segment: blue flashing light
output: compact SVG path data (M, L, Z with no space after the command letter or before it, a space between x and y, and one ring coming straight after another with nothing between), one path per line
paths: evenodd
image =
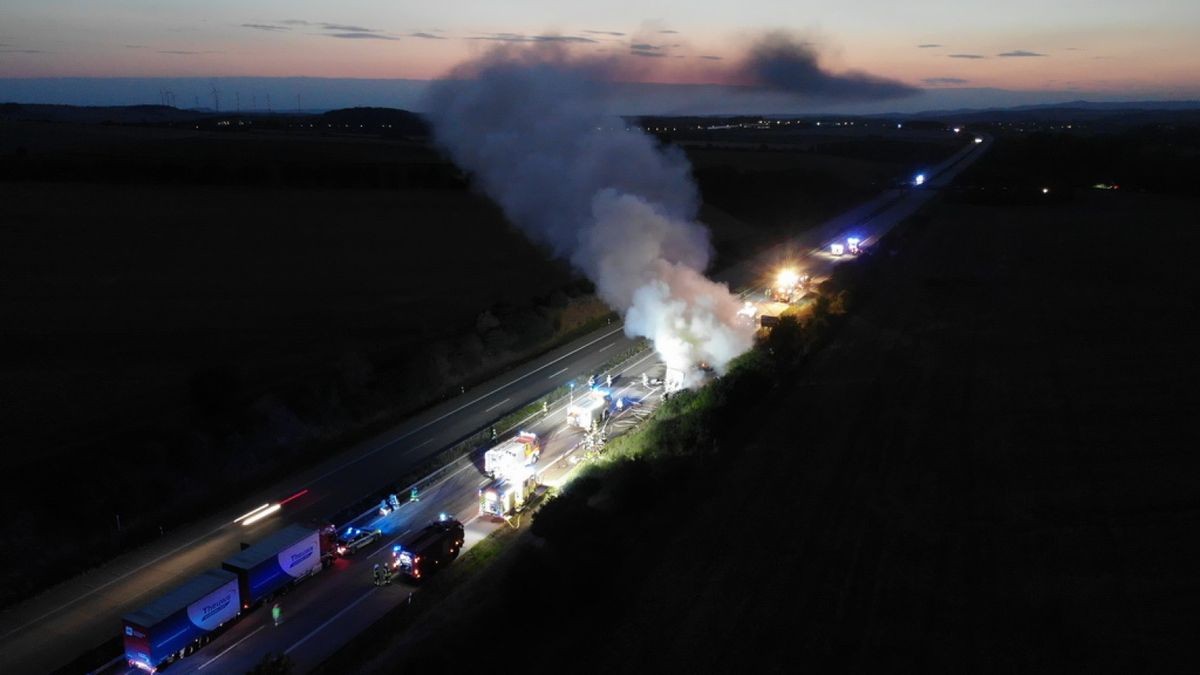
M913 181L914 185L919 186L925 182L926 178L924 174L921 173L916 175Z

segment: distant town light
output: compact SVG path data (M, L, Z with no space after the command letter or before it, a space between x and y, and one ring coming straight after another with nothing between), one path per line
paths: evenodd
M1042 194L1048 194L1050 190L1049 189L1048 187L1043 187L1042 190Z
M975 137L974 142L977 144L979 144L983 142L983 139L980 137Z

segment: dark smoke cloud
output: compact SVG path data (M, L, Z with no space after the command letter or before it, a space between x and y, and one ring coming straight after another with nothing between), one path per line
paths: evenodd
M660 147L654 138L639 130L627 130L624 120L606 112L616 73L614 61L572 58L565 44L505 45L457 68L448 78L432 84L427 105L436 141L472 178L473 183L496 201L511 222L559 256L569 260L595 283L598 296L625 317L626 333L649 337L666 363L685 380L701 360L721 369L752 344L751 330L736 321L741 302L724 286L703 277L712 255L708 231L695 220L700 199L686 158L680 150Z
M597 43L597 40L581 36L549 34L537 35L529 35L510 33L495 33L487 35L472 37L468 39L515 43Z
M270 32L288 31L292 30L289 27L266 24L248 23L242 23L241 27Z
M343 32L341 33L327 33L325 36L342 39L355 39L378 40L393 41L398 40L398 38L377 33L369 32Z
M770 33L751 47L749 55L741 67L741 76L751 84L801 95L843 101L870 101L897 98L917 94L919 89L898 81L871 75L860 71L833 73L822 69L818 63L817 53L811 44L798 41L783 33Z
M982 55L976 54L963 53L958 54L952 54L948 55L949 58L968 59L982 59L986 58Z
M1024 50L1014 50L996 54L1000 57L1042 57L1046 56L1045 54Z

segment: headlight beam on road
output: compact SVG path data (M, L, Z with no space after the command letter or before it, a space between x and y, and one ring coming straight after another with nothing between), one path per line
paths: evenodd
M233 523L237 523L246 519L270 507L270 503L266 503L240 516L232 521Z
M242 526L248 526L265 518L277 512L281 509L281 505L277 503L268 506L267 508L249 517L242 521Z

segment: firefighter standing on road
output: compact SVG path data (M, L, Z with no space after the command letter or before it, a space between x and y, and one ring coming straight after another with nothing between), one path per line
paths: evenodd
M280 605L277 603L273 605L271 612L273 620L275 626L278 626L281 622L281 614L282 614Z

